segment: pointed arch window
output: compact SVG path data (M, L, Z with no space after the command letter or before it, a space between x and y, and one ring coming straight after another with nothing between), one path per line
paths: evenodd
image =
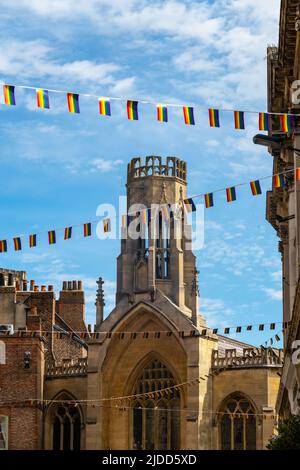
M132 419L132 434L133 448L143 450L174 450L179 449L180 425L179 413L180 403L180 392L175 390L171 393L157 393L162 389L175 385L175 381L173 376L166 366L158 360L153 360L142 371L134 387L133 394L137 395L150 392L151 397L139 397L133 402Z
M256 420L255 409L252 403L245 397L239 394L235 394L228 398L225 402L220 411L219 418L219 441L221 450L256 450Z
M67 406L63 404L53 409L53 425L52 429L53 445L53 450L80 450L81 444L81 418L80 413L78 407L74 406Z

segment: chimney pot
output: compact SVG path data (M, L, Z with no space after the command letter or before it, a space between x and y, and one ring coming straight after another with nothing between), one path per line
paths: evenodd
M27 291L27 280L23 280L23 291Z
M67 282L65 281L63 281L62 290L67 290Z
M53 285L48 285L48 292L53 292Z
M36 281L32 280L30 282L30 291L34 291L34 288L35 282Z
M92 332L92 328L91 324L88 324L88 331L91 333Z
M70 281L68 281L68 290L72 290L72 282Z
M77 290L77 283L74 279L73 282L73 290Z
M46 287L47 286L43 285L41 287L41 292L46 292Z
M39 292L39 287L40 286L36 285L34 287L34 292Z
M80 290L81 292L82 288L82 282L80 279L78 282L78 290Z
M15 287L16 287L16 291L20 291L20 284L19 280L16 280Z

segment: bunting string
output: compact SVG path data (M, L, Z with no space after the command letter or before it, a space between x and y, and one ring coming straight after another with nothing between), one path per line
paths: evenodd
M256 197L262 194L260 181L272 178L274 189L282 189L287 185L286 176L293 173L296 182L300 183L300 167L279 173L265 176L255 180L239 183L231 187L220 188L208 193L203 193L195 195L187 199L178 201L174 204L177 208L182 207L188 212L196 212L195 199L202 198L207 210L214 207L214 194L222 192L226 194L227 203L231 203L237 200L237 192L236 188L249 185L252 196ZM99 223L99 220L92 220L91 222L78 224L66 227L37 232L33 234L24 234L13 237L14 252L18 252L22 251L23 245L22 240L26 237L29 248L33 248L37 246L38 242L38 236L47 233L48 245L55 245L57 241L56 233L62 231L64 234L64 240L68 240L72 238L73 232L73 228L78 227L83 227L83 237L90 237L92 234L92 224ZM141 214L137 212L130 212L122 216L122 228L127 228L129 224L129 216L141 216L141 222L146 224L150 222L152 218L152 214L151 207L147 207ZM116 216L111 218L106 217L102 219L102 225L103 233L109 233L112 229L111 220L117 220ZM163 217L165 221L174 215L170 209L172 204L164 204L161 206ZM8 243L6 238L0 241L0 253L6 253L8 250Z
M186 408L164 408L159 406L149 407L138 404L125 405L121 403L117 403L113 405L108 405L100 403L85 403L75 400L70 401L62 400L57 402L50 400L33 400L30 399L21 401L16 400L9 403L0 401L0 407L19 408L27 408L29 407L44 408L59 404L72 407L83 406L88 406L92 408L99 408L123 411L128 411L135 409L157 411L164 411L186 413L196 413L201 416L204 415L214 416L219 418L228 415L237 418L245 417L247 419L254 417L259 417L265 420L270 419L274 421L278 419L278 415L274 413L250 413L240 412L232 413L225 411L217 411L201 410Z
M10 400L0 401L0 407L8 406L13 407L21 406L26 407L30 406L45 407L49 407L55 405L63 405L72 407L81 406L95 407L129 409L135 408L144 409L154 409L152 408L148 408L140 402L138 403L131 403L137 400L146 399L159 399L168 396L175 396L176 392L180 392L187 387L192 386L199 385L202 381L206 381L210 378L219 375L220 371L213 371L203 377L195 378L188 381L171 386L144 393L113 397L94 399L74 399L70 400L54 399L54 400L30 398L29 399L17 400L12 399ZM238 417L243 416L262 416L275 418L276 414L254 413L240 413L234 413L234 415ZM220 416L232 413L225 411L219 411L201 410L199 413ZM173 411L191 412L193 410L186 408L183 409L175 408L171 410ZM164 410L160 406L155 409ZM106 405L111 402L116 404ZM132 405L127 404L128 402Z
M134 100L121 97L103 97L98 95L87 93L75 93L68 91L56 89L49 89L24 85L15 85L3 84L3 91L4 103L11 106L17 104L15 93L16 88L36 91L36 97L37 107L50 110L50 100L49 93L58 93L66 95L66 103L69 113L80 114L80 96L91 98L97 100L100 115L110 117L112 113L111 101L126 102L126 107L128 120L139 120L139 103L154 106L156 111L157 120L165 123L169 121L168 116L168 108L181 108L183 113L183 120L186 125L195 125L194 109L205 110L208 112L208 122L211 128L221 128L220 112L230 112L234 116L232 121L234 129L238 130L242 130L246 129L245 118L246 114L258 114L258 126L259 130L266 131L270 131L270 118L273 116L279 116L280 126L281 131L285 133L292 133L296 126L296 119L300 114L288 113L263 112L251 110L241 110L226 108L208 108L195 104L189 105L185 104L156 102L144 99L136 99Z
M33 337L38 337L42 336L46 337L53 336L57 338L70 337L78 336L83 339L101 340L114 338L123 339L135 339L139 337L146 339L158 339L171 336L173 335L182 338L201 336L220 335L224 334L225 335L247 333L256 331L261 332L267 331L267 327L271 331L275 330L277 325L280 325L283 331L287 330L290 325L290 322L273 322L271 323L251 324L246 325L211 328L203 328L189 330L173 331L168 330L156 331L125 331L121 332L117 331L103 331L99 332L85 331L70 331L62 330L58 331L50 330L18 330L12 334L10 331L7 331L0 328L0 336ZM280 342L280 337L277 332L269 341L275 339ZM26 292L30 295L30 290Z
M275 341L279 342L281 339L280 334L277 332L275 335L270 338L264 343L267 348L270 345L271 348L273 346L274 342Z

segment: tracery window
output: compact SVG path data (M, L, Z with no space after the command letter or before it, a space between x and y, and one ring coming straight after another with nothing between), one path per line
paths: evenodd
M54 410L53 419L53 450L80 450L81 432L81 421L80 414L78 408L74 406L72 407L61 405Z
M8 448L8 417L6 416L0 415L0 450L7 450Z
M180 393L177 391L162 394L154 393L160 390L175 385L175 381L173 376L169 370L158 360L153 360L144 368L134 387L134 394L142 394L148 392L153 392L151 398L138 397L133 404L132 422L133 434L133 448L144 450L174 450L179 449L180 421L179 409L180 407Z
M221 450L256 450L256 422L255 409L248 399L238 394L229 397L220 411L219 422L219 426L220 446Z

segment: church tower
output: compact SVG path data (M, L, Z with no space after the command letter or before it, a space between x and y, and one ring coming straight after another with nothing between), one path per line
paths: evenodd
M130 214L134 208L141 204L152 211L145 224L139 224L140 237L133 239L130 235L130 229L127 237L121 241L121 252L117 262L117 288L116 303L124 305L132 304L142 297L150 297L154 299L157 291L161 292L173 302L197 325L198 303L198 289L197 272L195 258L191 250L187 248L188 244L186 237L189 233L190 227L184 224L183 210L179 209L179 215L172 212L166 221L162 210L155 212L154 207L166 208L187 198L187 166L185 162L175 157L168 157L164 163L160 156L147 156L144 163L141 158L135 158L128 164L127 177L127 212ZM128 224L132 221L129 215Z
M116 305L107 317L103 318L103 297L102 280L98 281L96 336L89 341L88 390L90 399L110 401L112 397L130 397L125 408L117 409L87 407L87 435L90 448L117 449L207 449L211 446L212 433L206 431L211 428L212 380L209 374L212 354L217 345L216 335L201 334L205 322L198 312L198 283L195 257L191 250L190 229L182 210L183 202L187 197L187 169L185 161L169 156L164 163L161 157L149 156L143 162L141 158L132 158L127 171L127 211L125 226L122 230L121 251L117 261L117 282ZM171 386L172 394L163 390ZM132 225L137 229L131 232ZM125 230L129 236L123 236ZM193 384L187 388L186 383Z

